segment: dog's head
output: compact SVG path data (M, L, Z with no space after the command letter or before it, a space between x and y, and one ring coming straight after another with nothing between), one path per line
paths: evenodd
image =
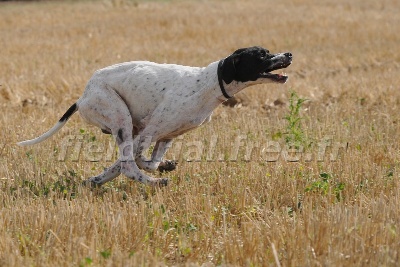
M271 82L284 83L288 80L288 76L281 74L273 74L272 71L288 67L292 61L292 54L288 52L284 53L272 54L266 49L261 47L256 46L254 47L244 48L236 50L233 54L227 57L223 62L221 66L221 78L227 85L235 81L239 83L254 84Z

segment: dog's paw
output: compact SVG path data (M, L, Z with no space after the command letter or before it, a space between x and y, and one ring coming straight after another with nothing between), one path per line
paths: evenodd
M159 164L158 171L161 172L169 172L175 170L177 165L178 165L178 162L173 160L167 160Z
M92 188L97 188L101 187L101 184L97 182L92 178L90 178L86 180L81 183L82 186Z
M169 179L167 178L157 178L153 185L157 187L164 187L168 185L169 181Z

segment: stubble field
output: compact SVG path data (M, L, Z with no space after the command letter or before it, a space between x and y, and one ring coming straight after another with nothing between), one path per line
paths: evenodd
M0 266L396 266L400 259L400 182L399 178L400 82L400 1L313 1L309 0L281 1L129 1L12 2L0 3L0 135ZM121 176L99 189L90 189L80 185L83 180L99 173L115 160L117 153L110 138L75 115L62 130L49 140L32 147L17 147L16 142L38 136L51 127L83 92L85 84L95 70L115 63L134 60L146 60L196 66L203 66L227 56L236 49L260 44L273 52L291 51L294 56L293 63L286 71L290 78L285 85L262 85L249 88L238 94L236 105L218 107L210 123L177 139L167 156L179 161L178 169L170 173L156 175L172 179L167 188L151 189ZM306 101L298 106L293 92Z

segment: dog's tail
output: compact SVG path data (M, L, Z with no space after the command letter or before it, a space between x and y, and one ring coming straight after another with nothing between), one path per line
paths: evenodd
M52 136L54 134L63 127L71 116L78 110L78 106L75 102L66 112L61 118L52 128L42 135L34 139L24 141L17 143L20 146L26 146L36 144L45 140Z

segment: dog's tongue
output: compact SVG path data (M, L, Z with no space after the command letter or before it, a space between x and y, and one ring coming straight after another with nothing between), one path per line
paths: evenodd
M285 83L287 81L288 77L287 75L283 73L281 74L267 73L267 75L266 76L278 82Z

